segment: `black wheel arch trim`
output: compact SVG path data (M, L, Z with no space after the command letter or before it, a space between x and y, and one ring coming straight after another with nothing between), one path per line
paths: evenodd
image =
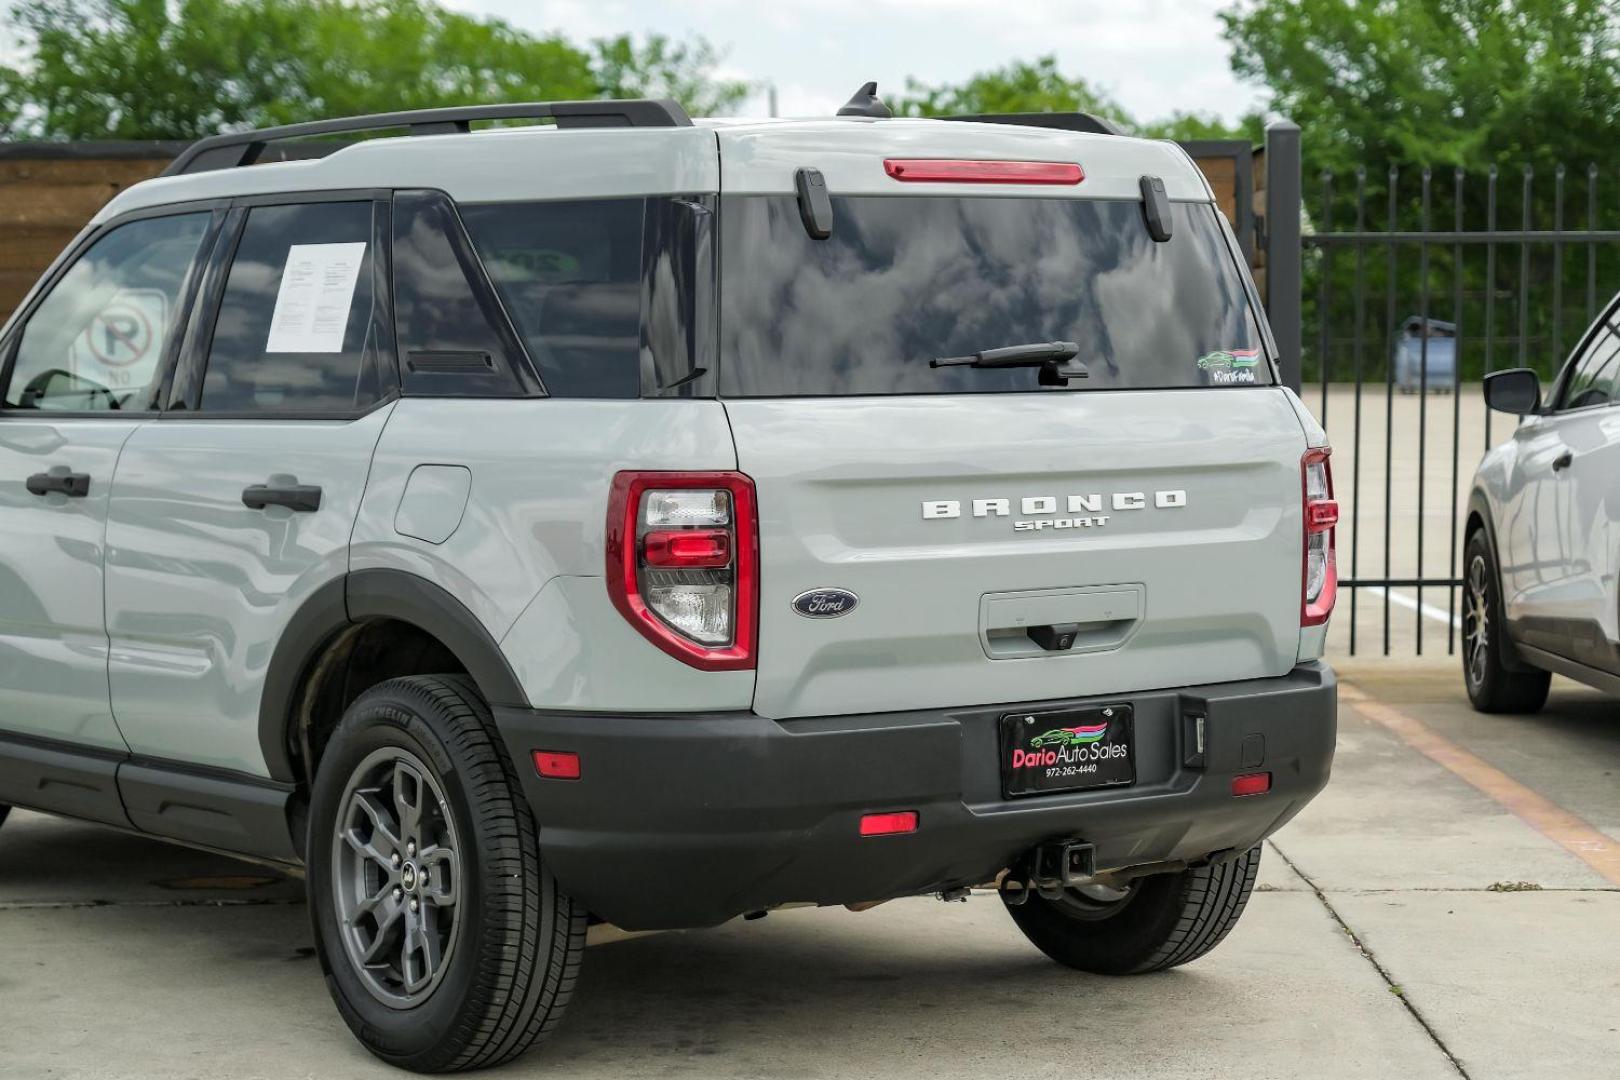
M446 590L412 573L374 568L337 577L315 590L290 618L267 669L260 709L260 739L270 774L269 778L184 762L155 758L0 729L0 802L102 824L203 848L290 865L299 862L302 828L297 818L297 780L288 739L301 686L325 648L346 629L373 618L395 618L431 633L453 653L492 705L526 707L526 696L496 642L468 608Z
M1488 498L1483 490L1476 487L1471 491L1468 501L1468 512L1470 516L1477 514L1487 535L1487 541L1492 551L1494 559L1497 548L1494 519Z
M353 570L320 586L298 608L283 631L267 667L260 707L260 743L271 778L285 783L298 781L290 742L300 690L312 668L332 640L347 628L372 619L390 618L408 623L434 636L453 653L491 705L526 707L528 702L517 677L494 638L468 607L446 589L411 572L388 568Z

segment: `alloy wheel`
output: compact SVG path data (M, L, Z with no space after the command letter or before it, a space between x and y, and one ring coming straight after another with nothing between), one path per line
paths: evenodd
M342 800L333 841L333 887L340 931L348 957L364 985L378 1000L393 1008L406 1009L421 1003L434 991L449 965L460 922L462 868L456 829L438 781L419 758L403 748L387 747L369 754L354 771Z
M1470 684L1476 687L1483 685L1489 660L1490 634L1488 596L1488 571L1484 557L1477 554L1470 561L1464 595L1463 627L1464 643L1467 659L1467 673Z

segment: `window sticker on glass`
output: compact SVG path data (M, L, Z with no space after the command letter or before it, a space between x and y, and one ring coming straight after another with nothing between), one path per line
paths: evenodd
M145 385L150 379L163 349L168 318L168 296L159 289L130 288L119 290L90 320L69 348L70 370L111 389L124 389Z
M1207 373L1211 381L1216 384L1252 384L1256 381L1254 370L1260 362L1260 347L1240 349L1218 349L1202 356L1196 361L1197 368Z
M351 306L366 247L364 242L324 244L290 245L280 283L265 352L269 353L342 353Z

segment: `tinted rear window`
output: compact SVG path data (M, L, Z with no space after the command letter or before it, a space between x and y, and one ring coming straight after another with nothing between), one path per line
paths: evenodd
M1155 244L1146 232L1140 203L1065 199L894 196L834 198L834 233L822 242L808 237L792 196L730 196L722 199L721 393L731 396L879 395L1036 391L1039 369L929 368L929 359L1052 339L1077 342L1090 377L1069 382L1071 391L1267 384L1272 379L1246 293L1211 205L1173 203L1173 239Z
M641 294L644 199L612 199L461 206L461 214L473 241L550 394L557 397L632 398L640 396Z

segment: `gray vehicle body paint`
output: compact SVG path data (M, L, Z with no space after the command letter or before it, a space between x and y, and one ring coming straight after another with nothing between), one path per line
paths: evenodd
M520 693L501 705L605 715L745 712L778 719L1113 694L1278 677L1321 654L1326 627L1300 629L1301 452L1326 440L1295 397L1277 385L1246 388L773 400L400 399L350 420L0 420L0 477L10 486L49 443L97 469L92 499L67 511L28 502L29 539L8 530L0 556L0 629L9 652L2 729L281 781L262 707L278 644L309 617L300 610L352 573L388 570L453 596L498 650ZM324 158L157 179L120 193L90 228L131 213L267 193L428 188L464 204L551 199L792 193L794 169L812 160L836 195L894 195L884 157L1079 161L1086 181L1068 190L968 183L908 185L911 196L1139 200L1142 175L1160 176L1173 203L1211 204L1209 184L1174 144L994 125L845 120L784 123L710 122L668 130L516 130L356 142ZM741 470L758 485L761 565L758 669L701 671L652 646L616 611L606 589L604 535L609 482L621 470ZM1055 620L1072 606L1086 648L1041 654L994 645L1034 613ZM322 487L317 514L244 508L242 487L274 478ZM793 601L816 589L845 589L859 601L841 618L802 618ZM49 567L58 556L74 560L71 591ZM927 517L930 501L967 508L956 517ZM1058 526L1079 517L1107 518L1095 527Z

